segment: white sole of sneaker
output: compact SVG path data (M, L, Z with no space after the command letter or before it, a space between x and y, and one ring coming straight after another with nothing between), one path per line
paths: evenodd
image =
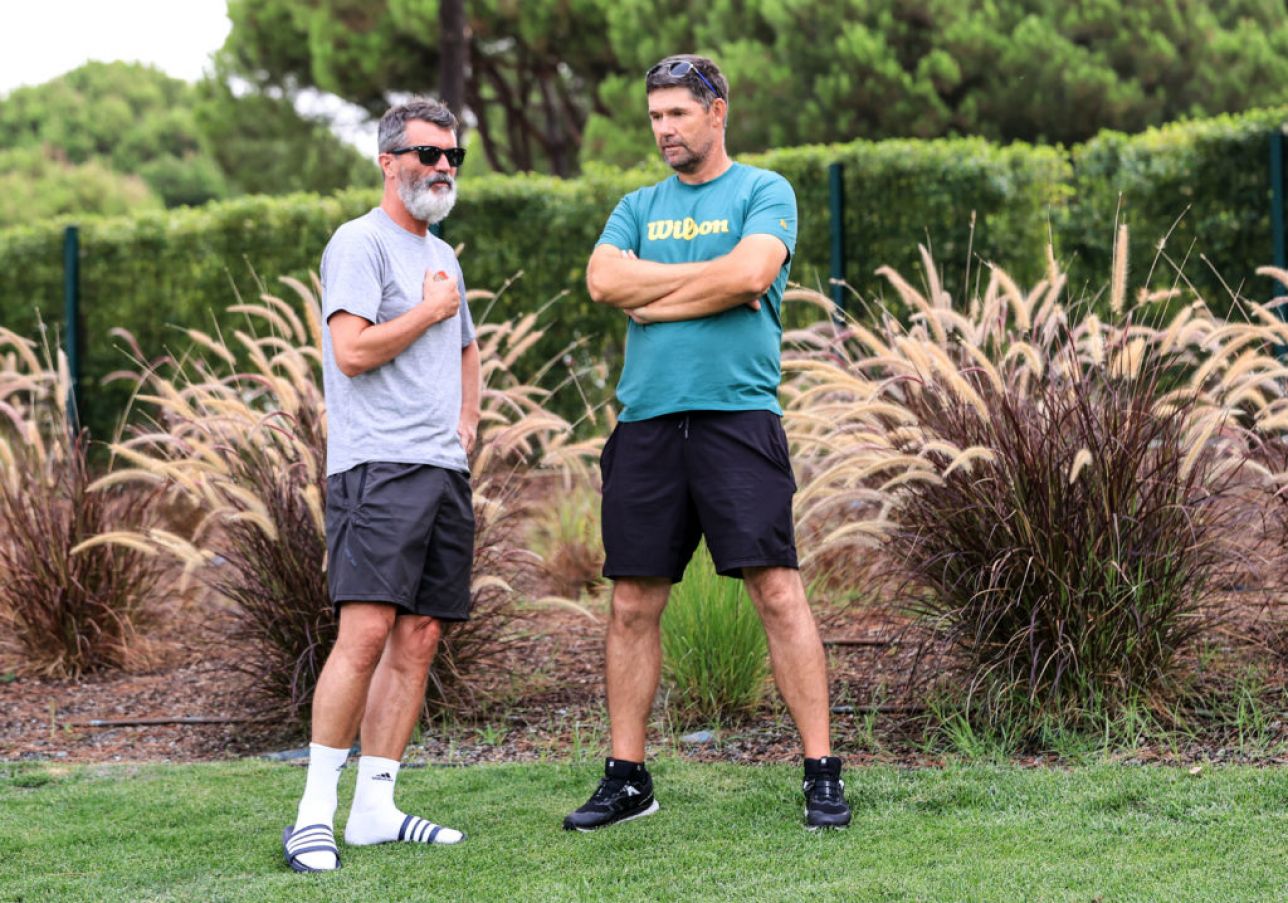
M603 825L597 828L586 828L578 827L576 830L582 833L590 833L613 825L620 824L656 813L660 808L656 798L647 809L606 825Z
M848 822L843 825L811 825L807 823L805 826L808 831L833 830L844 830L850 826ZM805 807L804 812L805 817L808 818L808 809Z

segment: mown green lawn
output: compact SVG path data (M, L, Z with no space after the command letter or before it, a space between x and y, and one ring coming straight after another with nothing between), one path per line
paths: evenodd
M561 831L561 815L581 802L595 783L599 765L523 765L405 770L398 782L403 807L469 832L469 840L455 848L374 847L344 850L344 869L331 875L293 875L281 862L279 838L304 780L301 768L257 761L183 766L0 766L0 900L41 900L776 900L1288 900L1288 769L1205 768L1196 777L1184 769L1103 765L1070 770L972 766L923 771L878 767L849 772L849 794L857 816L850 830L813 835L801 827L797 768L694 764L666 758L653 766L662 812L594 835ZM352 788L352 767L341 782L342 814Z

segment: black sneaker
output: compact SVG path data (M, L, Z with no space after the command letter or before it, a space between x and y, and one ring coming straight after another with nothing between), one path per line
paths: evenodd
M659 806L654 797L651 778L643 764L607 758L605 768L605 774L595 792L583 806L571 813L563 820L564 830L588 831L658 812Z
M805 777L803 785L806 825L811 830L822 828L839 828L847 826L851 820L851 811L844 798L844 783L840 776L842 761L837 757L830 756L817 759L805 758Z

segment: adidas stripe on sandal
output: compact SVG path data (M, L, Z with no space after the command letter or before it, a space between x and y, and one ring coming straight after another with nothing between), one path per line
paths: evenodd
M303 873L329 871L308 866L299 860L300 855L313 852L328 852L334 855L337 870L340 866L340 858L332 827L324 824L314 824L295 830L293 826L285 826L282 839L284 854L288 866L294 871Z
M427 820L413 815L407 815L404 820L399 830L397 841L432 844L451 844L459 842L465 838L464 834L448 829L449 836L459 834L459 836L452 839L440 838L440 834L444 831L443 827Z

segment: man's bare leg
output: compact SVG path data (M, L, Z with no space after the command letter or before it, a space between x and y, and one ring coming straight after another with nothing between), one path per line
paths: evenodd
M830 712L825 654L799 573L794 568L744 568L744 580L765 627L775 680L801 735L805 758L804 771L805 820L810 829L846 827L851 821L851 811L845 800L840 758L830 756Z
M588 802L565 818L564 829L587 831L657 812L658 805L653 796L651 779L644 765L648 718L659 682L661 662L660 620L669 595L671 581L660 578L628 578L615 581L605 649L607 702L609 711L612 753L605 765L605 777Z
M809 607L798 570L782 567L744 569L744 581L764 625L775 682L800 732L805 758L820 758L830 755L830 714L825 654L813 615Z
M339 863L334 851L317 848L331 844L339 775L345 764L366 705L369 687L395 622L395 609L392 605L351 601L340 608L337 640L319 676L312 704L312 739L306 785L291 832L288 852L293 854L292 867L325 871L337 868Z
M361 725L361 746L363 754L397 760L401 758L423 707L429 669L437 650L442 632L441 623L434 618L412 615L399 616L389 634L368 690Z
M670 581L663 578L618 579L613 587L612 607L605 646L607 704L609 712L612 754L614 758L640 763L644 761L648 719L659 683L661 663L660 620L669 596Z
M370 684L381 660L396 619L396 610L392 605L351 601L341 607L337 640L319 676L312 704L312 741L325 746L349 748L356 736L365 709Z
M423 707L429 669L443 631L439 621L427 616L404 615L397 618L369 687L366 711L361 724L362 751L353 801L345 831L345 841L355 846L399 841L431 843L456 843L464 838L463 833L402 812L394 803L393 796L403 754Z

